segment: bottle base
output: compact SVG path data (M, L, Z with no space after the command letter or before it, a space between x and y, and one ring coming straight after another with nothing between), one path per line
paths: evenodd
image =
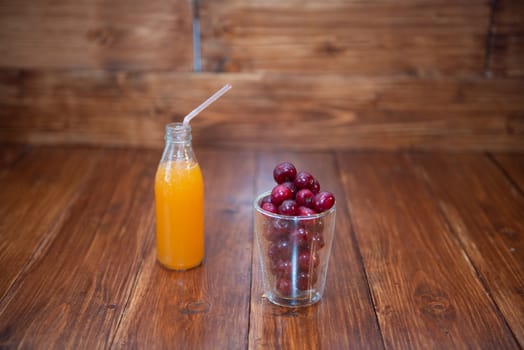
M158 259L157 258L157 262L164 268L171 271L185 271L193 269L198 267L201 266L203 261L201 261L195 264L183 265L172 265L164 263Z

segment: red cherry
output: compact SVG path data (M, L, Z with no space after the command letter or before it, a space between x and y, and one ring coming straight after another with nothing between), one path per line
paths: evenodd
M278 212L278 208L272 203L263 203L261 208L266 211L277 214Z
M319 259L317 253L313 254L309 251L304 251L299 254L298 259L298 265L300 269L301 270L307 272L311 270L319 265Z
M282 277L291 278L293 267L291 261L287 260L280 260L276 265L275 270L276 274L280 277Z
M294 184L296 185L298 189L310 189L313 187L315 179L310 173L300 171L302 172L297 173L297 174L294 180Z
M301 272L298 274L297 281L297 288L300 290L305 290L312 289L313 287L316 283L318 278L316 273L315 272L309 273L305 272Z
M266 196L265 196L261 199L260 204L261 208L263 204L266 203L271 203L271 197L272 196L268 195Z
M297 215L300 216L309 216L317 214L317 212L313 209L307 207L301 206L297 208Z
M311 190L307 189L300 189L296 194L295 200L299 206L303 206L305 207L312 208L315 195Z
M333 206L335 202L335 198L333 194L329 192L318 192L320 193L316 194L313 203L314 209L318 211L319 212L327 211L328 210Z
M309 242L309 235L308 231L303 228L300 227L293 231L290 235L290 241L294 244L295 244L300 248L306 248Z
M280 185L282 185L287 187L291 190L292 194L292 198L294 198L298 190L296 186L293 182L285 182Z
M274 187L271 193L271 200L273 204L277 206L281 204L284 201L288 199L292 199L293 198L293 194L291 190L286 186L282 184L281 184Z
M291 182L294 180L297 173L295 166L291 163L287 162L284 162L279 164L274 168L273 173L274 180L279 184L286 182Z
M316 194L320 192L320 185L317 179L315 179L313 184L311 188L309 189L315 194Z
M292 287L291 282L289 279L283 278L279 278L276 284L276 288L279 293L283 296L290 296L292 292Z
M294 200L289 199L285 200L284 200L278 208L278 213L284 215L293 216L297 215L298 211L298 207L296 202Z

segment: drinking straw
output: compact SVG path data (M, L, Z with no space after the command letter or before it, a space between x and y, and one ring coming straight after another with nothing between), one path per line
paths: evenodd
M184 126L188 126L190 121L198 114L216 100L220 97L232 87L230 84L226 84L219 90L186 116L185 116L183 120L183 124Z

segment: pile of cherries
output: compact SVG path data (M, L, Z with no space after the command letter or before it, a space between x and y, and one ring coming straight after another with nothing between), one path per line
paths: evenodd
M324 226L323 218L316 215L332 208L335 203L335 197L331 192L320 191L320 185L317 179L309 173L304 171L298 172L293 164L285 162L277 165L273 171L273 176L276 183L270 194L262 198L259 204L262 209L270 213L291 216L290 218L267 217L264 223L263 232L264 237L268 242L267 254L270 262L269 270L275 278L275 289L284 297L297 296L301 291L305 291L313 288L317 281L317 269L320 264L320 257L318 251L325 246L323 234ZM291 217L301 217L296 219Z

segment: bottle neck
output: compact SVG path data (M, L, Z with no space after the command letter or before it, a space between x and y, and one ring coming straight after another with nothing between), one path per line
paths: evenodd
M186 126L181 123L171 123L165 126L165 146L162 158L162 161L196 161L192 148L192 142L191 127L188 125Z

